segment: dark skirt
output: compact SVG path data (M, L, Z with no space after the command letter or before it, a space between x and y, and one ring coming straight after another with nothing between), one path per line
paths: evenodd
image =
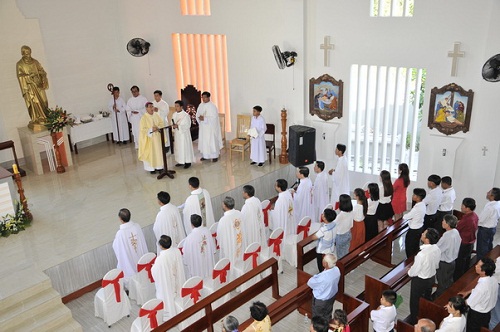
M390 219L394 216L394 211L391 203L387 203L385 204L379 203L375 214L378 220L385 220L383 221Z
M364 220L365 226L365 236L366 242L375 237L378 233L378 226L377 217L374 215L366 215Z

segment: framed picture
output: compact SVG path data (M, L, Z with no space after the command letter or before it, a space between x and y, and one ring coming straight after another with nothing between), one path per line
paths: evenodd
M310 109L309 111L311 115L316 115L320 118L326 121L333 119L335 117L341 118L343 114L343 83L341 80L337 81L332 77L327 74L325 74L316 79L311 77L309 86L310 92L309 98L310 104Z
M429 111L428 127L432 129L435 128L440 132L447 135L455 134L460 131L466 132L469 131L471 118L474 92L471 90L466 91L460 86L452 83L440 88L434 87L431 92Z

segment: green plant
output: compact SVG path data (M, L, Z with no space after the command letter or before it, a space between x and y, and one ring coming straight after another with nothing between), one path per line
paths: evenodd
M63 107L56 106L55 109L47 108L47 116L45 125L51 133L55 133L60 132L67 126L74 126L74 119L69 115L72 115L61 108Z

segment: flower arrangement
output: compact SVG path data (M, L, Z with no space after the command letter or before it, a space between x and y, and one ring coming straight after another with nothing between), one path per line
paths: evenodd
M69 115L72 115L61 108L63 107L56 106L55 109L47 108L47 114L46 123L45 125L51 133L55 133L63 131L64 127L68 126L68 125L72 127L74 124L74 119Z
M6 237L10 236L10 234L16 234L23 230L30 225L31 221L30 220L23 209L21 202L15 202L15 215L7 214L6 216L0 217L0 232L1 236Z

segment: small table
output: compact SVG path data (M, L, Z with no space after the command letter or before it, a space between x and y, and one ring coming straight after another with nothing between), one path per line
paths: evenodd
M74 145L75 154L78 154L77 143L97 137L104 135L106 135L107 142L109 139L108 133L112 133L112 121L110 117L106 117L98 120L94 120L88 123L77 124L73 127L69 127L68 135L69 143L71 151L73 151L73 147Z

